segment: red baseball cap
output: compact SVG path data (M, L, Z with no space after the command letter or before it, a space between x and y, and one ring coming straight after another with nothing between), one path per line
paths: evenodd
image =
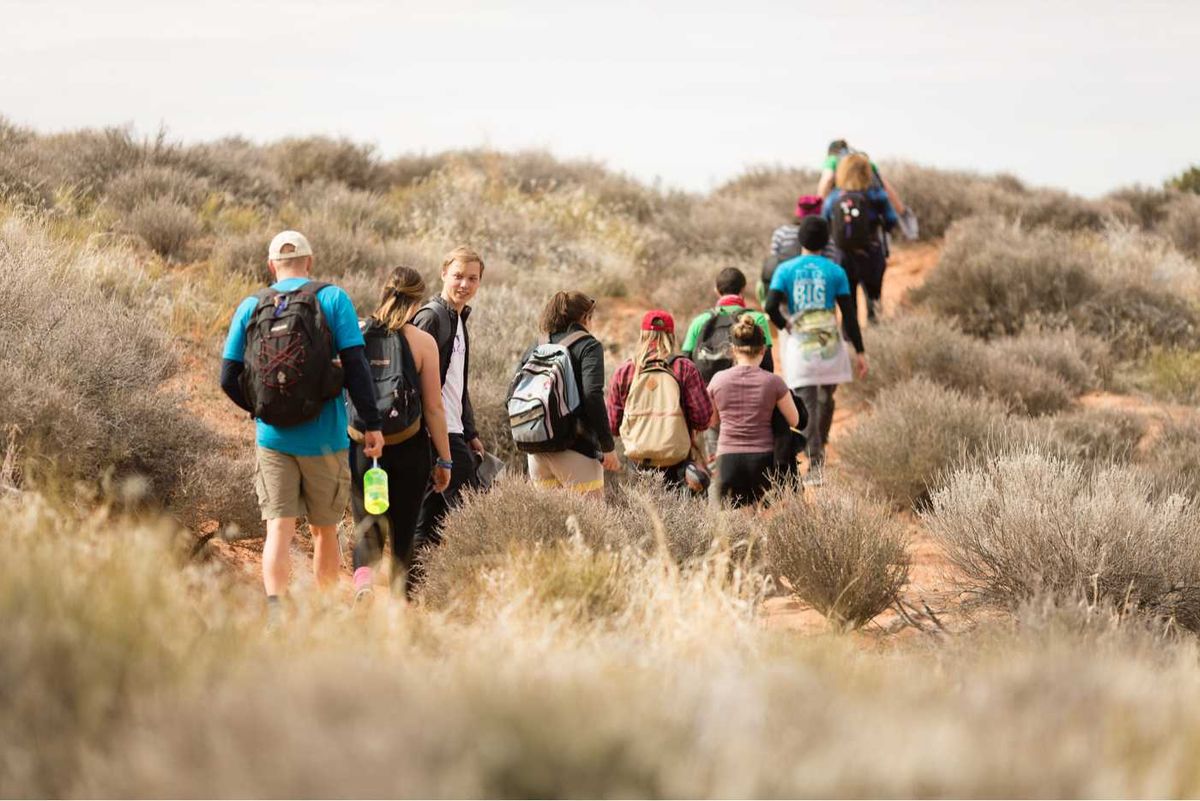
M818 215L822 213L823 201L822 197L811 195L805 195L798 198L794 214L799 218Z
M660 331L670 334L674 334L674 320L670 313L663 310L650 310L643 316L641 326L641 331Z

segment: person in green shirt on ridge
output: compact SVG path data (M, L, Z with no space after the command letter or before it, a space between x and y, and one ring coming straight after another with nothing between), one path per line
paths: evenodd
M770 321L765 313L750 308L743 295L747 282L745 274L737 267L727 267L719 272L715 280L716 305L695 317L689 325L682 347L682 354L696 363L704 380L707 384L716 373L732 365L732 352L729 348L729 330L738 317L745 313L751 314L765 335L767 347L761 367L769 372L774 370Z

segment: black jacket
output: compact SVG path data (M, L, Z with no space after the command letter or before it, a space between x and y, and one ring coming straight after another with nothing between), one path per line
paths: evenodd
M464 429L464 438L469 442L478 436L474 412L469 393L470 337L466 324L471 312L471 307L465 307L460 315L441 295L431 298L414 316L412 324L434 337L439 350L441 384L444 386L452 355L453 345L460 322L463 326L464 347L463 408L462 417Z
M580 392L582 407L579 417L579 431L575 441L567 448L590 458L599 458L602 453L614 450L615 444L609 427L607 411L604 398L605 374L603 347L594 336L589 335L572 344L568 349L571 359L576 382ZM558 343L572 333L587 330L577 323L569 326L566 330L550 334L550 343ZM522 358L522 365L532 351L532 346Z

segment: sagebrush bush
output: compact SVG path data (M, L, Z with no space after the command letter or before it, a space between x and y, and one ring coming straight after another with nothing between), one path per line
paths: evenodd
M1061 458L1082 464L1102 466L1131 461L1149 427L1142 416L1124 411L1099 408L1085 408L1041 419L1031 426L1028 433L1030 440L1044 444L1045 449Z
M166 201L193 209L198 208L208 197L210 189L205 180L176 167L145 165L117 175L108 184L105 191L105 200L118 211L126 215L148 202Z
M1110 350L1104 341L1094 336L1080 333L1071 328L1056 330L1042 330L1035 327L1028 327L1016 336L995 339L989 342L989 349L1002 359L1038 368L1058 377L1076 395L1102 387L1111 380L1113 367Z
M126 230L142 239L148 247L169 261L182 261L188 253L189 244L201 233L201 227L197 214L186 206L168 199L158 199L139 203L126 217L123 226Z
M179 398L160 389L176 368L174 355L160 319L148 308L135 308L105 289L88 273L91 254L74 252L50 241L44 228L12 216L0 226L0 285L11 298L0 311L0 338L5 344L5 357L0 363L0 420L17 429L23 459L34 472L95 481L112 469L118 474L140 473L150 478L153 498L167 503L180 488L181 474L198 454L214 446L215 439L180 403ZM104 255L131 263L132 254L115 249Z
M838 628L855 629L864 625L896 602L908 578L909 563L903 526L886 507L875 504L858 494L836 487L827 487L810 504L801 496L790 493L772 505L764 545L766 568L778 579L785 579L797 596L819 611Z
M1175 198L1168 208L1167 213L1158 230L1170 240L1176 248L1193 259L1200 259L1200 196L1186 192Z
M922 379L915 379L896 386L880 394L871 413L858 422L842 439L833 443L847 466L895 503L905 506L921 506L952 469L973 459L993 444L1002 441L1014 428L1003 407L995 401L970 397Z
M1149 482L1131 468L1088 469L1070 461L1029 450L1000 457L956 472L943 488L935 491L925 522L965 581L966 587L983 598L1012 607L1043 594L1065 599L1082 599L1144 609L1157 616L1173 618L1178 625L1195 631L1200 625L1200 504L1177 497L1160 498Z
M1200 498L1200 420L1188 419L1167 421L1143 460L1144 467L1160 491L1167 494L1179 491L1192 498Z
M1089 369L1076 354L1064 351L1053 361L1046 355L1056 346L1052 340L1043 344L1027 346L1029 338L1002 350L999 340L989 343L964 334L945 322L927 315L912 314L873 328L870 348L871 370L866 379L849 385L852 396L871 398L884 389L913 378L923 378L969 395L991 397L1004 403L1014 412L1031 415L1052 413L1066 407L1075 393L1060 374L1059 369L1077 379ZM1043 357L1039 360L1012 358L1013 347L1024 348Z
M422 592L427 601L436 606L444 606L458 598L471 598L477 591L480 572L498 566L504 557L515 549L546 547L576 537L591 548L618 548L622 545L603 504L596 500L570 492L540 490L519 476L500 482L489 493L469 493L460 508L445 520L442 543L423 557L424 582Z
M1164 255L1160 252L1129 253L1110 240L1087 238L1049 229L1025 230L1018 225L990 219L976 219L956 226L949 236L937 269L910 296L914 301L951 320L966 333L987 337L1017 334L1032 324L1058 329L1072 324L1076 330L1102 337L1118 356L1136 356L1156 345L1184 346L1194 342L1200 327L1200 316L1192 302L1180 296L1177 286L1166 282L1156 269Z
M271 160L274 168L287 184L294 186L324 182L339 182L355 189L375 189L381 183L378 157L373 146L342 139L315 136L304 138L288 138L269 146Z
M1175 349L1155 349L1139 364L1133 367L1133 383L1157 398L1181 403L1194 404L1200 403L1200 351Z

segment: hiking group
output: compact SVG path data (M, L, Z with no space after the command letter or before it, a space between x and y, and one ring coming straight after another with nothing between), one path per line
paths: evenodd
M513 442L526 456L530 480L538 486L604 497L605 472L618 472L617 438L632 469L657 475L669 489L737 507L760 504L771 485L796 482L799 453L807 453L806 484L820 485L837 385L868 372L856 302L857 286L865 289L868 320L877 319L890 229L914 222L871 162L839 141L832 144L817 196L800 197L793 222L774 231L758 294L765 313L745 301L746 274L732 266L714 276L715 306L693 318L677 350L675 318L665 309L649 310L641 319L636 353L617 367L606 384L604 348L593 333L598 301L579 291L556 291L538 320L540 336L522 355L508 391L507 410ZM233 402L252 416L256 425L255 489L266 530L262 568L269 620L277 626L291 568L290 550L299 517L306 517L312 533L314 581L322 590L336 584L342 563L337 528L349 506L357 531L352 570L356 604L373 598L374 571L389 544L393 588L410 596L421 581L420 553L440 542L442 524L467 489L486 488L499 466L478 436L470 392L470 306L484 277L484 260L471 247L456 247L441 262L441 291L429 298L419 272L401 265L389 274L373 313L360 321L349 296L338 286L313 280L314 250L299 231L283 231L267 248L272 285L241 302L233 316L223 355L220 385ZM383 504L363 491L384 478Z

